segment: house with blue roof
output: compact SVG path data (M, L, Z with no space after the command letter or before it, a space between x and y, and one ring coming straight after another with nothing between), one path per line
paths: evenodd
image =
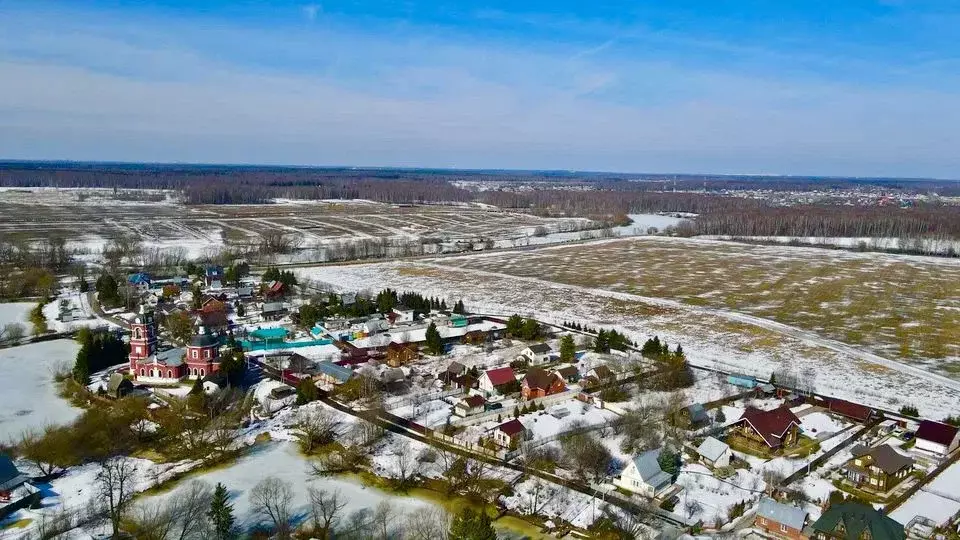
M613 483L619 487L648 498L655 498L666 492L673 484L672 476L662 470L658 460L662 449L654 449L639 454L632 459Z
M4 454L0 454L0 519L5 517L20 509L38 504L40 500L40 490L28 482L29 478L18 470L11 458Z
M730 374L727 378L727 383L744 388L752 389L758 386L758 382L755 377L743 374Z
M350 380L353 376L353 372L351 368L328 362L318 362L316 365L319 380L327 383L336 385L343 384Z
M150 289L152 281L151 277L148 273L142 272L138 272L128 276L128 283L136 290L141 293L147 292Z

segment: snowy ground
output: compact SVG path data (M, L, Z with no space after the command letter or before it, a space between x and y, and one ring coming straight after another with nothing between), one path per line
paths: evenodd
M488 257L479 255L474 257L461 257L461 268L452 268L422 263L393 263L305 268L298 271L302 277L324 282L342 290L355 290L357 282L374 291L387 287L409 290L454 301L462 298L470 310L503 314L518 313L556 323L573 320L596 327L618 328L640 343L656 334L672 344L680 342L692 364L767 377L775 370L784 369L799 374L810 368L815 375L812 383L819 392L882 408L898 409L903 395L909 395L925 417L942 418L960 408L960 382L896 362L775 322L734 312L722 312L619 292L553 283L545 280L487 273L473 269L465 262ZM731 320L737 324L738 331L730 331Z
M59 397L54 379L54 373L62 368L70 369L79 348L73 340L55 340L0 350L0 407L0 441L6 441L18 436L26 429L40 429L47 424L66 424L79 416L81 410Z
M929 484L910 498L901 506L891 513L891 518L905 525L916 516L925 516L938 524L943 524L960 511L960 463L954 463Z
M66 332L83 327L98 327L105 326L112 327L116 325L104 319L98 318L89 304L87 294L73 291L65 291L52 301L43 306L43 312L49 328L56 332ZM61 322L59 318L61 309L61 303L84 314L88 318L69 322Z
M0 303L0 328L8 324L14 323L18 323L22 325L25 331L25 335L32 335L32 326L28 319L30 310L34 308L36 304L32 303L18 302L11 302L9 303Z
M735 475L722 480L715 477L707 467L697 463L684 465L679 475L676 483L684 488L684 492L680 495L680 501L674 512L694 521L701 520L707 525L712 525L719 518L722 522L726 522L730 507L741 501L753 501L760 496L766 485L761 475L755 472L738 469ZM688 512L686 505L693 501L699 502L700 509L690 508L692 512Z
M258 447L230 466L192 476L190 480L200 480L210 484L223 483L229 490L235 514L241 527L248 529L262 523L249 498L250 490L264 478L275 477L290 483L294 496L292 505L293 515L305 519L309 504L308 487L331 491L339 490L347 504L344 512L348 513L367 508L372 509L382 501L387 501L403 514L421 507L430 506L428 502L416 498L395 496L361 484L357 481L340 477L316 477L312 475L308 464L295 444L287 442L276 442ZM142 499L140 504L157 504L177 496L177 489L155 496Z
M548 407L545 412L538 412L519 416L519 420L528 430L532 431L532 442L553 438L570 429L573 423L580 422L589 426L598 426L616 419L618 415L608 410L602 409L576 400L572 400ZM474 444L481 437L489 436L498 423L495 417L490 420L482 423L466 427L464 433L458 437ZM502 421L508 421L513 416L503 416ZM557 419L554 415L563 416Z

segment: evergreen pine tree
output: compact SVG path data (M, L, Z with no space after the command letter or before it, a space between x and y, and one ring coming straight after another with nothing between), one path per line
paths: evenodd
M442 338L437 328L435 323L431 322L426 331L425 335L427 348L429 353L436 355L442 354L443 350L443 345Z
M207 516L212 524L213 537L217 540L229 540L235 538L233 508L229 501L229 496L226 488L222 483L217 483Z
M73 379L78 383L84 385L90 384L89 345L85 343L81 347L77 354L72 374Z
M684 352L681 345L678 343L676 348L675 355L679 358L683 358L685 357Z
M318 394L317 387L311 378L306 378L301 380L297 387L297 392L296 405L302 405L314 401L318 398Z
M726 422L726 417L721 407L717 409L717 411L715 415L715 422L719 423L721 424Z
M194 379L194 383L190 391L189 390L189 395L202 395L204 391L203 386L202 378L198 376Z
M571 362L575 359L576 350L574 341L572 335L567 334L561 337L559 345L560 359L563 362Z
M445 311L449 310L448 309L447 305L445 301L446 300L441 300L440 306L440 310Z

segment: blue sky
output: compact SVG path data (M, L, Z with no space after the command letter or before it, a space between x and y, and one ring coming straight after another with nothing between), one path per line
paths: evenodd
M602 170L640 172L691 172L960 177L960 3L918 0L622 1L305 1L254 1L0 0L0 158L185 162Z

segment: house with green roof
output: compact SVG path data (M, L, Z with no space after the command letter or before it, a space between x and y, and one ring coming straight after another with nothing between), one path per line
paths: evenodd
M892 519L888 516L868 505L862 503L850 501L831 505L811 527L812 531L809 536L813 540L905 540L906 536L903 525Z

